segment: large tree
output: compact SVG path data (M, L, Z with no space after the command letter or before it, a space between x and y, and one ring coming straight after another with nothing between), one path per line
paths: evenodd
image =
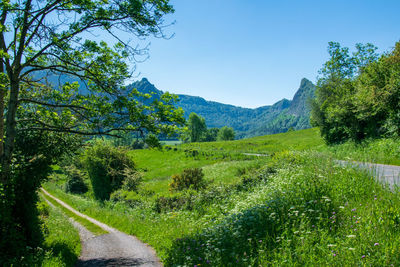
M314 125L319 126L323 137L328 143L336 143L350 140L358 142L370 138L378 138L383 136L394 137L400 136L400 67L400 42L397 42L393 50L380 56L375 53L376 47L370 44L362 45L357 43L356 50L351 56L348 48L341 47L338 43L330 43L328 51L331 57L325 64L321 71L322 75L318 81L315 99L312 104L312 111L311 118Z
M168 0L78 0L70 1L48 0L1 0L0 5L0 162L0 193L5 195L8 202L2 202L0 218L2 239L7 233L7 219L18 208L13 200L18 183L24 183L16 178L16 169L21 167L15 160L16 138L23 134L42 136L47 133L88 135L113 134L126 130L133 131L172 132L177 124L183 123L182 111L174 108L175 97L167 94L147 105L149 96L141 94L135 90L127 90L124 86L124 82L131 74L129 70L136 56L145 54L146 50L139 49L134 41L150 35L163 37L163 16L174 11ZM27 161L36 159L36 155Z
M335 42L330 42L328 48L330 59L325 63L320 71L320 76L317 82L316 91L316 98L312 101L311 120L312 125L320 127L322 137L329 143L337 143L342 142L348 139L359 140L364 139L363 124L355 115L357 109L353 98L356 90L354 81L360 73L362 73L367 65L376 60L377 56L375 52L376 48L371 44L356 44L356 52L350 54L349 49L345 47L341 47L339 43Z

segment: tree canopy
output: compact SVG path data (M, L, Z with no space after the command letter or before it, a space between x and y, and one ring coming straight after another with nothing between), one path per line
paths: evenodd
M376 55L376 47L371 44L356 44L356 52L350 54L348 48L341 47L339 43L330 42L328 50L330 58L324 65L320 72L321 76L317 84L316 97L312 103L311 123L320 127L322 137L329 143L338 143L350 140L358 142L367 138L374 138L384 136L400 136L400 130L400 57L400 45L398 41L393 50L380 56Z
M15 160L18 153L27 163L46 158L46 167L54 161L54 155L38 149L36 154L28 153L16 144L28 136L34 136L41 139L48 136L59 141L66 140L70 134L89 135L118 135L119 131L173 132L177 125L184 124L183 111L174 107L176 97L167 93L150 103L146 102L152 96L142 94L134 89L127 89L124 85L126 78L130 77L136 57L147 54L147 49L140 49L137 44L137 40L150 36L163 37L164 16L174 11L168 0L88 0L64 1L2 0L0 4L0 168L0 193L6 196L0 206L1 249L12 250L7 242L13 239L13 229L26 225L24 214L15 214L19 204L16 200L16 195L34 194L42 179L46 177L46 171L30 179L35 180L34 186L24 186L30 182L19 179L17 174L25 168ZM60 81L54 84L49 81ZM64 142L54 142L59 145Z

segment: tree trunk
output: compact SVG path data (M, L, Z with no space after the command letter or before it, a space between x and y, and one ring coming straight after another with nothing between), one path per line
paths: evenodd
M19 80L17 75L10 75L10 94L6 118L5 128L6 134L4 142L4 150L1 156L1 181L3 184L7 184L10 177L12 155L14 147L16 134L16 113L18 106L19 84Z
M4 151L3 147L4 141L4 114L5 96L6 91L4 83L2 85L0 80L0 158L3 154L3 150ZM0 74L3 74L4 72L4 67L3 63L0 63Z

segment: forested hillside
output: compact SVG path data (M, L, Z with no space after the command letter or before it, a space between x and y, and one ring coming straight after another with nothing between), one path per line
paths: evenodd
M219 127L228 126L233 128L237 134L237 138L249 137L284 132L291 128L296 129L310 128L309 119L308 99L314 97L315 87L309 80L303 78L299 88L295 94L293 100L283 99L270 106L263 106L255 109L245 108L235 106L206 100L197 96L183 95L179 95L179 101L178 106L183 108L187 119L192 111L205 118L206 123L208 127ZM161 95L163 92L159 90L145 78L130 85L131 88L135 88L142 93L152 93L156 97Z

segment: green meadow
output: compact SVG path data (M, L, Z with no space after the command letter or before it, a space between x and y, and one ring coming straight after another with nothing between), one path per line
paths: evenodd
M123 190L111 195L110 200L100 201L95 199L88 179L89 191L83 194L72 194L64 192L66 177L57 171L45 185L45 189L83 213L122 231L136 236L153 247L166 266L245 266L288 265L398 265L400 261L400 240L398 234L400 230L400 200L398 192L391 192L366 172L338 165L334 159L363 160L395 164L399 145L398 140L390 139L360 144L345 144L334 146L326 146L320 137L317 129L304 130L234 141L186 144L166 146L161 150L148 149L128 151L142 177L142 181L136 191ZM202 168L204 186L200 188L191 187L178 191L170 190L171 177L189 168ZM375 151L374 157L366 157L370 150ZM258 156L243 153L263 154Z

